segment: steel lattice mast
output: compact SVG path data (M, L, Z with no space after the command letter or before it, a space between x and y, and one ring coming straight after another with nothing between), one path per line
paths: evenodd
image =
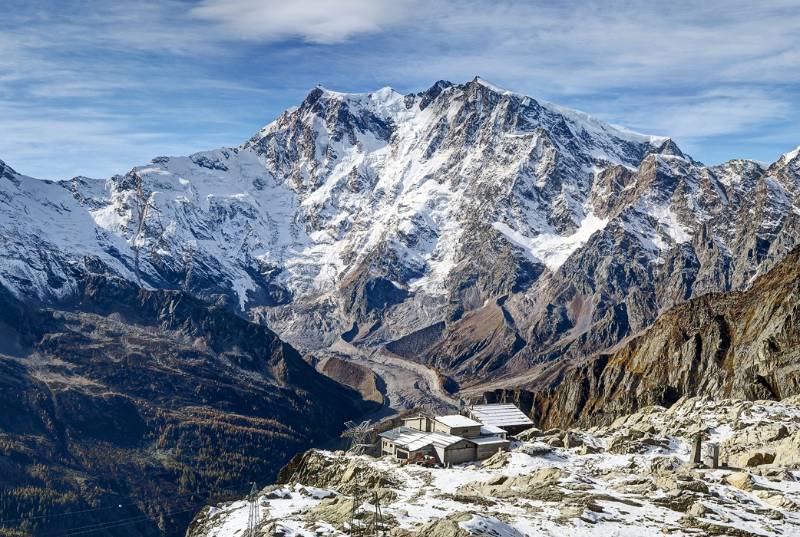
M350 446L348 452L357 455L363 454L367 447L371 445L368 441L373 429L370 420L366 420L358 424L348 420L345 424L345 430L341 436L351 438Z
M260 514L258 504L258 490L255 482L252 482L251 490L248 496L249 510L247 531L244 537L256 537L256 532L260 517Z

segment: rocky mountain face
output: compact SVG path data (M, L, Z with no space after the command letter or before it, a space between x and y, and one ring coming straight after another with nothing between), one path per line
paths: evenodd
M241 146L180 157L163 157L107 180L80 178L57 182L34 181L0 165L0 281L17 296L52 306L70 301L88 275L111 274L151 289L183 290L205 300L218 301L267 325L302 350L324 350L340 338L360 347L378 348L434 366L464 387L520 385L538 376L549 363L602 351L652 323L660 313L688 299L712 292L745 289L796 245L800 232L800 157L795 150L768 166L740 159L709 168L693 160L668 139L636 134L601 122L587 115L501 89L478 78L462 85L441 81L419 94L401 95L388 88L365 94L342 94L319 87Z
M561 364L539 379L539 389L493 392L489 397L512 397L523 403L544 427L577 423L605 423L616 417L653 404L669 406L681 397L698 395L755 399L781 399L800 393L800 248L795 248L787 257L744 292L711 293L678 305L660 317L651 327L627 341L614 352L602 353L572 365Z
M40 309L21 302L0 286L0 535L62 535L91 530L106 535L181 535L198 505L247 490L249 480L272 481L280 467L297 452L321 443L340 432L343 421L363 415L376 405L365 403L357 393L316 372L298 353L264 326L248 322L221 305L210 305L180 291L144 290L122 279L94 276L82 279L62 309Z
M317 535L352 535L364 529L374 533L377 503L382 516L377 520L391 537L465 537L582 536L635 535L640 536L689 535L753 537L796 534L800 529L800 482L797 467L800 462L800 402L796 397L782 402L695 398L682 400L669 409L650 406L601 428L558 430L531 430L506 453L500 452L486 461L440 469L401 464L390 457L380 458L313 450L298 458L281 475L281 483L262 489L255 499L261 520L256 535L312 536ZM193 520L186 537L234 537L247 529L249 503L243 499L203 508ZM720 447L720 470L691 463L690 447L697 434Z

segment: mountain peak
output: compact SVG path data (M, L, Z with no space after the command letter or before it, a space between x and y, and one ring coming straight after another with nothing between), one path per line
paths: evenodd
M478 85L498 95L514 97L521 99L529 99L537 103L551 112L561 115L569 122L591 133L600 133L609 134L626 141L641 143L648 143L654 146L661 148L676 156L684 156L674 143L669 137L654 135L643 134L621 126L609 123L580 110L569 108L522 93L503 88L476 75L467 85Z
M309 93L305 99L312 97L315 101L321 97L344 100L353 101L369 100L376 101L382 101L391 99L402 95L389 86L385 86L370 92L347 92L337 91L326 87L321 84L317 84Z
M454 86L454 83L444 80L438 80L429 88L416 94L416 96L420 98L419 109L423 110L444 91Z
M783 161L785 164L799 157L800 155L800 146L798 146L793 150L788 152L782 155L779 161Z
M529 96L516 92L511 91L500 87L484 79L479 76L475 76L475 78L470 82L472 83L480 85L496 93L503 95L516 95L522 97L529 97Z
M663 138L659 137L651 137L651 143L656 146L655 152L659 154L664 155L679 157L684 159L691 158L684 154L671 138L667 137Z
M455 84L441 79L422 92L403 95L388 86L369 92L343 92L334 90L318 84L307 95L300 107L304 109L312 108L319 114L328 108L327 103L343 104L357 114L356 110L362 110L386 120L398 121L401 117L407 118L414 113L410 108L415 101L419 111L424 110L448 91L464 92L469 100L485 95L492 95L491 101L500 104L506 100L513 101L518 113L528 114L528 118L520 122L530 126L539 122L539 114L535 109L544 109L554 127L558 123L572 132L572 136L587 136L604 141L599 144L609 146L621 143L645 144L650 146L646 151L681 157L686 157L669 137L644 134L606 122L586 113L532 97L523 93L503 88L476 75L472 80L462 84ZM260 134L267 132L266 126Z
M12 175L16 175L16 171L5 163L3 160L0 160L0 177L10 176Z

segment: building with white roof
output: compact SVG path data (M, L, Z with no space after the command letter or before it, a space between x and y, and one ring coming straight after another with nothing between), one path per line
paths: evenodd
M533 426L533 421L527 416L517 407L513 404L485 404L471 406L467 410L470 417L486 426L490 426L499 428L511 434L516 434Z
M456 414L431 417L420 414L415 416L403 418L404 426L426 432L439 432L464 437L476 437L481 435L480 429L481 423L466 416Z
M434 420L448 427L455 428L480 427L481 423L474 420L466 416L455 414L450 415L436 416Z
M380 434L382 455L391 455L399 459L414 459L417 455L435 456L441 465L455 464L475 460L476 445L467 439L456 436L438 432L428 432L420 431L407 427L399 427Z
M391 455L399 459L415 459L421 456L434 456L440 464L445 465L485 459L501 450L506 451L511 443L506 438L506 430L491 425L487 426L471 417L456 414L431 417L419 414L415 416L403 418L404 425L381 434L381 455Z
M481 423L465 416L455 414L449 415L437 416L433 418L432 430L436 431L468 438L480 437Z

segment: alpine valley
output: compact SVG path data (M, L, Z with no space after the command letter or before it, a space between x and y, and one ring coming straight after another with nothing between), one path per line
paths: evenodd
M349 95L318 87L240 146L162 158L107 179L40 180L22 175L0 161L0 512L17 521L56 503L73 512L112 498L147 528L178 536L204 500L191 491L239 492L254 472L269 480L295 454L339 435L344 421L431 402L445 408L460 398L515 401L544 425L604 424L649 405L670 406L684 396L779 399L798 394L798 260L800 240L800 147L769 164L740 159L709 167L687 155L669 138L638 134L579 112L497 87L477 77L463 85L440 81L421 93L402 95L389 88ZM181 512L138 501L167 494L189 495ZM44 523L12 524L9 536L54 529ZM93 512L70 522L77 527L104 519ZM126 535L127 527L109 527L109 534Z

